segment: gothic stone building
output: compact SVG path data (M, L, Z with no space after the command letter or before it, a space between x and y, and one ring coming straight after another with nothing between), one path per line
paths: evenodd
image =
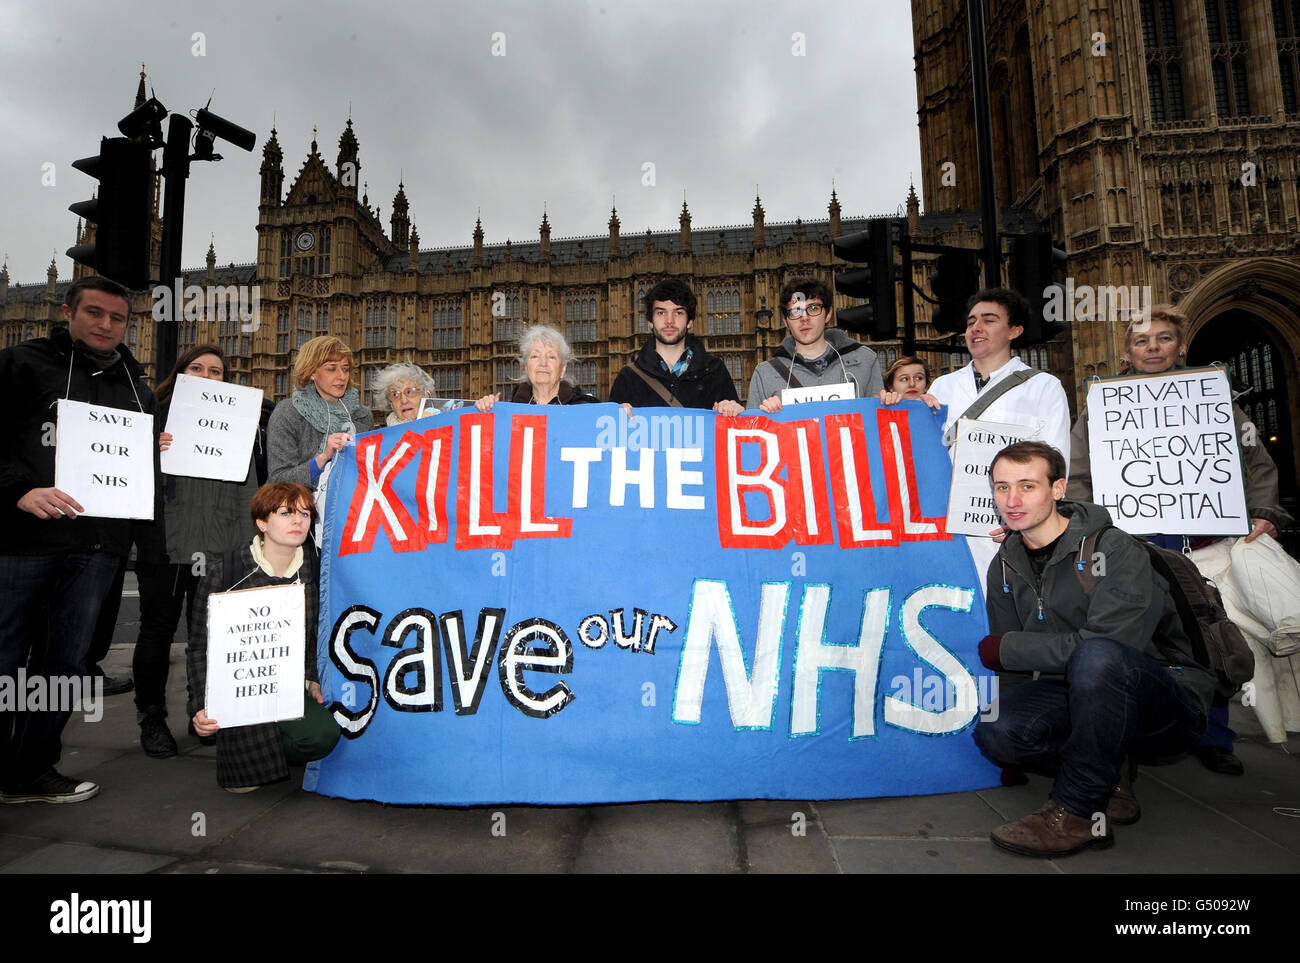
M1175 302L1191 318L1191 363L1225 362L1280 470L1284 501L1294 500L1300 453L1297 365L1300 348L1300 0L1111 0L1087 5L1061 0L985 0L996 183L1000 206L1032 210L1068 254L1067 273L1078 286L1151 286L1153 300ZM911 0L926 213L978 212L978 183L965 0ZM1081 402L1087 376L1115 374L1122 363L1123 322L1102 318L1075 319L1061 346L1070 359L1076 403Z

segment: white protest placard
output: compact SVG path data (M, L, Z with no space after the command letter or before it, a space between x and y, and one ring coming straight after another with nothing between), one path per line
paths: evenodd
M854 384L850 382L843 382L834 384L782 389L780 393L782 405L817 401L850 400L856 398L856 389Z
M176 379L165 430L174 436L171 448L161 453L161 470L166 474L231 481L244 481L250 469L250 457L260 417L263 392L259 389L181 374Z
M1099 380L1089 383L1087 398L1093 500L1109 510L1115 525L1133 534L1244 535L1250 530L1230 385L1225 371L1215 368L1194 368L1160 374Z
M213 593L208 599L208 649L205 712L224 728L302 718L304 710L305 589L301 583Z
M57 419L54 485L82 505L86 516L111 518L152 519L154 510L153 417L138 410L126 410L62 399L57 402Z
M416 417L417 419L464 407L472 402L459 399L437 398L427 398L422 398Z
M1002 522L994 501L990 481L990 468L994 457L1004 448L1018 441L1037 438L1037 429L1028 426L960 418L953 449L953 470L947 523L948 531L973 536L987 536L990 531L1001 526Z

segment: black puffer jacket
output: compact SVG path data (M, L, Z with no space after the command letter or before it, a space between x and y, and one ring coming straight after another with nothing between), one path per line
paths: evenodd
M1077 644L1091 638L1105 638L1137 649L1163 665L1172 666L1178 680L1207 708L1214 688L1214 676L1198 666L1165 580L1153 570L1147 551L1134 537L1116 528L1105 532L1096 544L1100 559L1083 556L1085 538L1112 522L1106 509L1093 503L1061 501L1057 508L1070 522L1038 579L1034 578L1020 532L1009 533L989 567L987 604L990 632L1002 636L998 659L1007 671L1062 674ZM1103 563L1091 595L1086 594L1076 564L1092 565Z
M0 555L58 555L103 552L124 556L128 553L133 524L130 520L83 517L75 519L41 519L16 507L19 499L33 488L53 487L55 476L54 426L57 419L57 400L66 399L137 412L154 413L154 396L141 378L142 369L124 344L118 346L118 362L103 370L79 344L74 346L66 326L59 326L49 337L30 340L0 351L0 409L6 413L7 425L0 440Z
M636 371L642 372L664 386L684 408L712 409L717 402L725 400L739 401L735 386L721 358L708 354L700 340L688 333L684 346L693 353L687 369L678 377L664 370L657 352L655 339L651 336L632 364L624 367L614 381L610 395L610 402L630 404L634 407L665 407L666 403L653 388Z

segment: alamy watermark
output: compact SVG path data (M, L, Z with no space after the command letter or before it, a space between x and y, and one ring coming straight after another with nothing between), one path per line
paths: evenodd
M1096 320L1125 324L1132 318L1149 316L1149 311L1154 303L1151 286L1076 285L1072 277L1067 277L1064 284L1052 285L1044 289L1043 318L1047 321L1068 327L1073 322L1084 322Z
M621 409L618 416L602 415L596 420L597 436L596 447L605 451L622 448L632 451L643 449L699 449L704 447L708 424L703 416L682 414L662 415L634 415L630 418Z
M159 285L152 289L153 306L152 311L153 319L158 322L213 320L221 323L230 318L239 318L241 333L253 333L260 327L260 285L183 285L178 277L173 286Z
M16 678L0 674L0 712L34 712L41 711L83 713L86 722L98 722L103 716L103 676L50 676L27 673L26 668L18 668Z

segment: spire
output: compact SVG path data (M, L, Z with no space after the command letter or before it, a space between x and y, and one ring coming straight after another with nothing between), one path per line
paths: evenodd
M345 195L355 199L360 170L359 155L359 144L354 131L349 108L349 117L338 143L338 153L336 169L336 177L342 191Z
M210 244L207 252L205 261L206 265L206 278L208 284L212 284L214 279L216 260L216 256L214 244L214 235L210 235Z
M539 230L539 259L544 263L548 262L550 258L550 240L551 228L548 219L545 202L543 216Z
M47 295L52 296L55 294L56 284L58 276L58 271L56 263L57 252L53 252L50 264L47 270Z
M409 237L409 247L410 269L418 271L419 267L418 259L419 247L419 238L418 231L413 223L412 225Z
M907 213L909 224L909 231L913 234L917 233L919 229L919 198L915 190L914 183L909 175L909 190L907 200Z
M830 202L828 205L829 221L829 231L832 238L840 235L841 231L840 221L841 209L835 190L834 180L832 178L832 192Z
M753 218L753 246L755 251L762 250L764 246L764 226L765 212L760 199L756 184L756 198L754 207L752 212Z
M399 179L399 188L393 199L393 210L390 217L391 231L391 238L394 244L401 246L409 245L409 235L410 225L408 200L404 192L404 185Z
M141 107L148 99L146 88L146 71L145 64L142 63L139 77L139 81L134 104L135 109Z
M276 129L273 122L269 139L264 143L263 160L260 170L261 178L261 205L277 206L281 203L284 174L282 164L283 154L278 141Z
M0 303L7 299L9 283L9 274L7 262L7 254L5 254L3 263L0 267Z
M685 191L683 191L683 200L682 211L679 219L680 227L680 251L684 254L691 254L691 216L689 212L685 198Z
M620 256L619 234L620 222L617 214L616 207L612 206L611 211L611 216L608 223L609 231L609 255L611 258Z
M473 234L474 248L474 255L473 264L476 268L482 266L483 258L483 246L484 232L481 223L481 216L478 216Z

